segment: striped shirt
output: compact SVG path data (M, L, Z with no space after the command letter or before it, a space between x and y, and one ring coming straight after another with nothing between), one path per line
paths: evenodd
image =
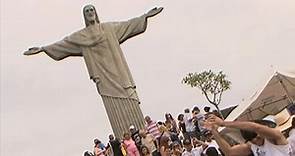
M151 123L146 125L146 129L148 133L152 134L154 137L154 138L158 138L162 135L161 134L157 126L156 122L152 121Z

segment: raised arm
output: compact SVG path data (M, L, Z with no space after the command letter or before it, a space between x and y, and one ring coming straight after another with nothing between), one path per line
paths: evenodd
M209 118L209 120L213 121L216 124L220 126L226 127L233 128L250 131L255 132L261 136L267 139L273 143L277 145L284 145L288 144L288 142L287 140L279 130L272 128L259 124L253 122L243 121L224 121L221 119L213 115L212 114Z
M211 131L213 135L215 140L224 154L228 156L247 156L251 154L251 150L250 145L246 144L241 144L233 146L230 145L219 133L216 129Z
M212 134L213 134L215 140L219 146L219 147L226 156L248 156L250 153L251 155L251 149L249 144L241 144L233 146L230 145L219 133L217 129L218 129L218 125L215 124L215 122L206 121L205 123L204 121L204 126L209 129L210 129Z

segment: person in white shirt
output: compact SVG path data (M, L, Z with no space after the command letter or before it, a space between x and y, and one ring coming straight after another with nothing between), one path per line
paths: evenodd
M251 154L255 156L291 156L291 149L290 145L287 140L281 132L277 129L268 127L266 121L262 120L258 120L254 122L240 121L224 121L216 116L211 114L205 123L204 123L207 128L211 129L212 133L223 153L228 156L247 156ZM242 144L236 145L232 147L227 143L225 139L221 136L217 130L218 126L222 126L224 127L240 129L240 131L243 137L247 142Z
M201 156L203 151L203 150L202 146L194 148L193 147L191 140L189 138L185 138L187 139L184 139L183 143L185 150L182 154L182 156Z
M183 137L187 138L191 138L195 136L194 134L195 132L195 127L192 116L189 109L185 109L184 112L184 120L186 131L186 135Z

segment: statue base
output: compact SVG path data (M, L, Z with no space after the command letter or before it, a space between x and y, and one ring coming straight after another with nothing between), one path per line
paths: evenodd
M140 109L138 101L133 99L123 98L114 97L106 96L102 95L102 99L112 128L113 132L116 137L121 139L122 138L124 133L129 131L130 124L131 125L135 125L136 129L140 129L144 128L145 123L144 122L144 118L141 109Z

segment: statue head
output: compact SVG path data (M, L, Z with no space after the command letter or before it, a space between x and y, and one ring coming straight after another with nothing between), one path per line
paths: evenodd
M98 18L97 13L94 6L92 5L86 5L83 9L83 13L86 26L86 27L90 25L95 23L99 23L99 19Z

